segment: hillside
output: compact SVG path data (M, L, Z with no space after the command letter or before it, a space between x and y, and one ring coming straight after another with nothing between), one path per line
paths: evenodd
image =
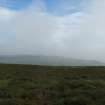
M94 60L84 60L69 58L54 56L36 56L22 55L15 55L13 56L0 56L0 63L13 64L29 64L40 65L44 65L59 66L101 66L105 65L105 64Z

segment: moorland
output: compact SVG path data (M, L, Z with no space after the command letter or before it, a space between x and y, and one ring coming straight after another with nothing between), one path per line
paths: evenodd
M28 65L8 64L0 64L0 105L105 105L105 67L103 66L93 66L89 67L83 66L85 67L73 66L72 67L66 66L50 66L32 65Z

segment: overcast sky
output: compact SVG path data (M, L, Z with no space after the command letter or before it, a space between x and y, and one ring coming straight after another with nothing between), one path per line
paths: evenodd
M65 56L74 58L87 59L93 59L101 61L105 61L105 0L0 0L0 55L7 54L5 55L14 54L21 54L42 55L52 55Z

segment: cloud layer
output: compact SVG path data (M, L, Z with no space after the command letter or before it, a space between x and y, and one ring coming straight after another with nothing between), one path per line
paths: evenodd
M105 50L105 31L104 26L105 28L105 12L104 14L105 8L105 2L102 0L91 0L84 10L82 11L78 11L71 14L71 13L67 15L61 16L54 15L46 11L46 7L43 1L38 2L34 4L25 10L16 12L5 8L0 8L0 54L39 54L58 55L72 57L84 59L93 59L105 61L105 54L104 56Z

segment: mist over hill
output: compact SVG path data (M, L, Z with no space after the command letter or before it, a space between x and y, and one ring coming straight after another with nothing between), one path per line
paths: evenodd
M105 64L98 61L92 60L85 60L70 58L55 56L46 56L40 55L36 56L24 55L12 55L6 56L8 55L4 56L5 55L1 56L0 57L0 63L13 64L27 64L40 65L44 65L59 66L104 66Z

